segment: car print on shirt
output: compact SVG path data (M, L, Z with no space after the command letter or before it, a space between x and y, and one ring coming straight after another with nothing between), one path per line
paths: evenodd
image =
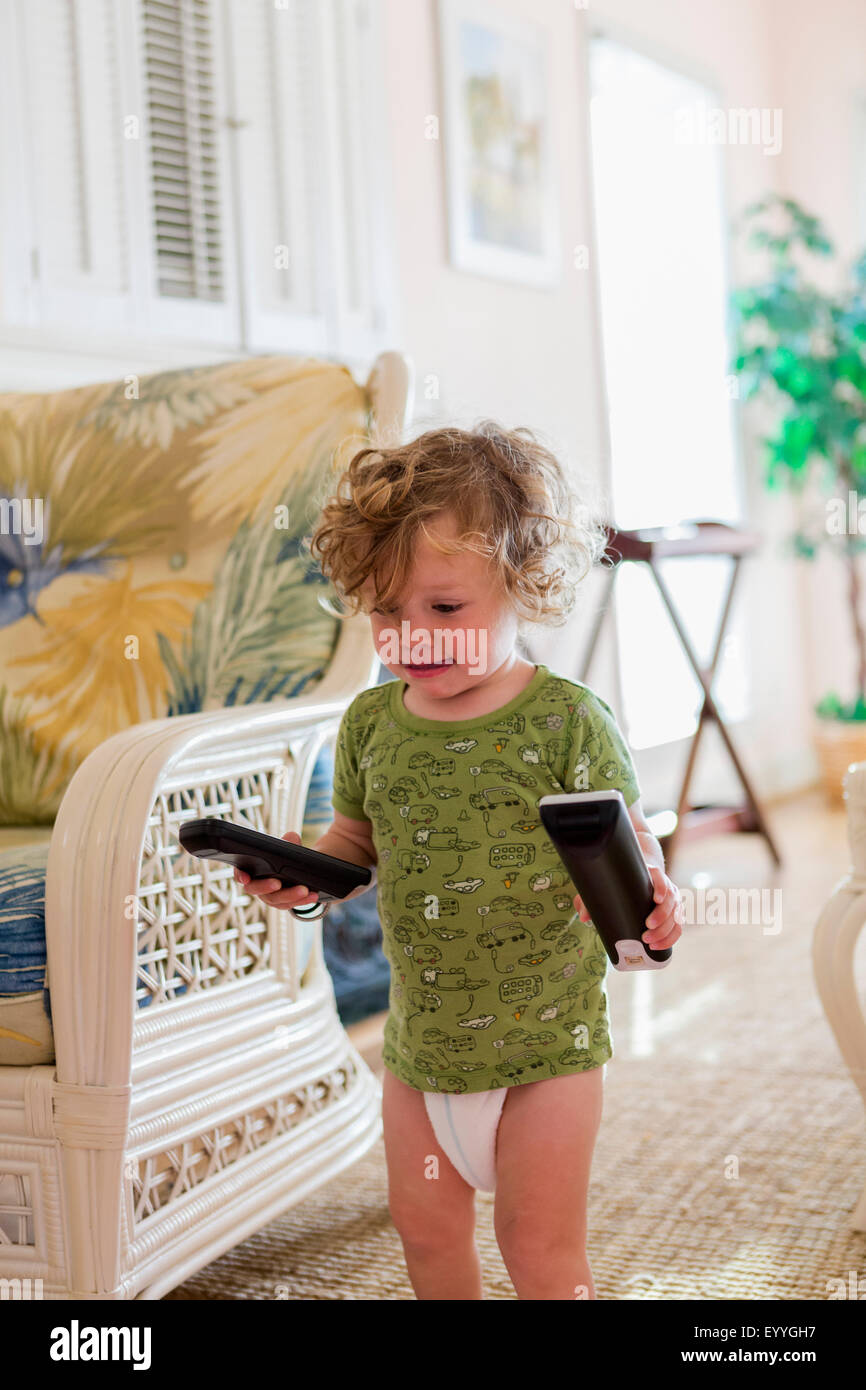
M462 880L445 880L443 886L451 890L464 894L473 893L484 884L484 880L480 878L470 878Z
M544 672L525 707L468 729L412 728L402 722L393 698L401 683L362 692L347 710L341 757L335 761L334 786L353 809L362 805L370 822L379 868L377 895L385 955L392 967L384 1055L386 1064L414 1089L459 1093L497 1088L600 1065L612 1054L604 981L607 961L592 923L581 923L573 907L574 888L537 815L537 798L549 791L621 786L631 802L639 792L627 750L608 709L588 687ZM453 1039L471 1046L456 1052ZM440 826L447 805L449 825Z
M409 767L413 770L417 768L423 769L428 778L447 776L453 776L456 769L456 761L452 758L435 758L427 751L422 751L412 755L409 759Z

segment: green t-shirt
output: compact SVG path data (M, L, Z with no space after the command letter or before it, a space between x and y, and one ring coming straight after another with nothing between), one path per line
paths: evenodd
M391 976L383 1062L398 1077L419 1091L468 1094L598 1067L613 1055L604 981L609 960L593 924L580 922L573 905L575 888L539 818L537 800L549 793L620 788L627 806L641 795L629 750L608 705L584 684L558 676L541 663L527 687L502 708L469 720L431 720L410 713L403 704L404 681L396 680L360 692L345 711L336 740L332 803L336 811L369 823L377 857L378 909Z

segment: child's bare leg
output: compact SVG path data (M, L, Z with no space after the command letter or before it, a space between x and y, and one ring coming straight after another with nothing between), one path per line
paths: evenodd
M437 1142L421 1092L405 1084L386 1068L383 1079L383 1125L388 1171L390 1212L402 1242L410 1280L418 1300L482 1300L481 1268L475 1238L475 1189L461 1177ZM438 1169L438 1176L429 1176Z
M497 1136L497 1175L494 1222L498 1244L519 1299L539 1300L596 1299L596 1293L586 1253L586 1205L593 1149L602 1114L603 1066L583 1072L510 1087L503 1108Z

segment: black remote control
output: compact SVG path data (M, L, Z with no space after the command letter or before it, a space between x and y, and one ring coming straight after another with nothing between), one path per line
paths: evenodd
M673 949L651 950L641 939L648 917L655 905L653 884L621 791L612 790L544 796L537 802L542 822L568 871L615 968L621 971L664 968L671 959Z
M303 884L312 892L318 893L318 902L294 909L300 916L311 915L321 903L343 898L356 888L371 883L371 869L217 818L203 818L184 823L179 829L179 842L186 852L197 857L214 858L233 865L254 879L277 878L284 888Z

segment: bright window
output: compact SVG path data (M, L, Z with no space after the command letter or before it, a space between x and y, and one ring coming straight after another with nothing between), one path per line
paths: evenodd
M609 38L595 38L590 45L592 157L604 353L612 456L611 495L613 519L622 530L667 525L686 520L738 521L740 513L726 330L726 239L720 146L686 141L685 134L707 128L692 115L720 103L706 87ZM624 564L615 584L625 721L634 747L650 747L686 737L694 730L702 695L652 579L645 566ZM701 662L708 664L730 560L678 559L663 563L662 573ZM730 622L713 690L725 718L742 718L748 707L748 688L736 622Z

